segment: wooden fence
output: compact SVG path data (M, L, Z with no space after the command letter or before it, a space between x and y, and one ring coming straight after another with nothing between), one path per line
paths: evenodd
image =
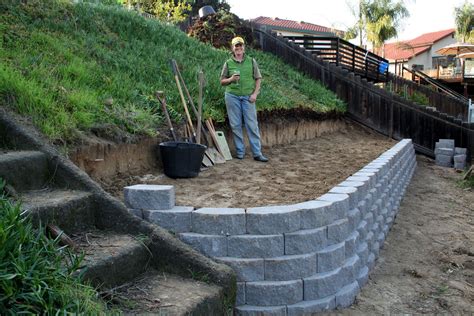
M424 95L428 98L430 106L435 107L438 111L462 120L467 122L468 114L468 100L464 98L456 98L434 90L428 86L420 85L413 81L408 80L396 75L390 74L389 78L389 82L392 86L391 87L392 91L396 91L400 92L405 90L410 95L416 92Z
M435 142L442 138L455 139L455 146L468 148L471 154L474 150L474 124L465 123L461 120L416 104L408 100L379 87L344 68L315 57L308 51L298 45L267 31L255 29L255 37L264 51L271 52L311 77L319 81L347 103L348 116L355 120L380 132L394 139L411 138L418 151L433 157L434 153Z
M352 72L376 82L388 81L388 69L389 61L364 49L338 37L293 36L285 36L285 38L309 51L319 58L349 70Z

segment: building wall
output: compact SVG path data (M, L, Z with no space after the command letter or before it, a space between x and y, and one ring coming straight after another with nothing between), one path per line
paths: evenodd
M423 65L425 70L433 68L432 61L432 57L441 56L441 55L435 52L441 48L451 44L456 43L456 39L452 36L448 36L437 42L433 44L431 48L425 52L414 57L404 64L407 68L411 69L413 64L419 65ZM395 63L390 63L389 71L393 73L395 72Z

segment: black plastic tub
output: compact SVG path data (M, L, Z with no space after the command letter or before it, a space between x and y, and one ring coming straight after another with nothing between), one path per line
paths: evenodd
M207 147L203 145L192 143L172 141L164 142L159 145L165 175L172 178L190 178L198 176L205 151Z

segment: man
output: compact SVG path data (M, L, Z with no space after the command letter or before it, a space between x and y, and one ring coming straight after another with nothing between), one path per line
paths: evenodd
M259 93L262 77L255 59L245 55L245 44L243 38L239 37L234 37L231 43L232 53L232 57L227 60L224 65L221 74L221 85L226 86L225 95L225 100L227 112L233 134L236 156L239 159L243 159L245 155L245 147L243 139L243 132L242 125L245 124L246 129L254 159L261 162L266 162L269 160L261 153L261 144L255 102Z

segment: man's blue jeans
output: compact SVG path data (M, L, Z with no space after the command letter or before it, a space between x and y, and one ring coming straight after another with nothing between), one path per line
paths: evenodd
M225 101L229 120L233 135L237 156L243 157L245 153L245 148L243 136L243 124L245 124L249 141L253 155L253 157L261 156L261 144L257 118L257 115L255 103L249 103L249 96L237 96L229 93L225 93Z

